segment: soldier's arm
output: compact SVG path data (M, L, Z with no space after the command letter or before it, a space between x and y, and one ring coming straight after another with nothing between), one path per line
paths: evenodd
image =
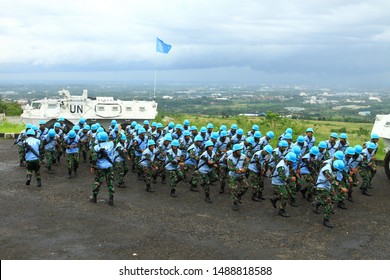
M234 165L231 159L227 159L227 164L229 172L230 171L237 172L238 170L238 168L234 166Z
M284 181L288 180L287 179L286 173L284 168L280 166L280 167L277 168L277 172L279 177Z

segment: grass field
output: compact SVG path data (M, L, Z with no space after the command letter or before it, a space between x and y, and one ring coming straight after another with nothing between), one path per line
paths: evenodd
M251 117L241 116L222 118L222 117L199 115L199 116L183 114L176 114L169 116L159 116L155 121L161 122L165 125L169 122L182 123L186 119L190 120L191 125L196 125L199 129L209 123L213 123L215 129L218 129L222 124L226 125L229 129L231 125L235 123L246 132L250 130L253 124L258 124L263 135L270 130L274 131L276 137L270 142L274 148L277 143L277 138L289 127L293 129L293 141L300 135L305 135L306 128L310 127L314 129L317 142L329 139L330 132L335 132L339 134L343 132L347 133L349 142L351 146L358 144L362 144L370 139L370 135L373 124L367 123L357 123L326 121L302 120L295 120L277 117ZM6 120L0 123L0 133L18 133L26 127L22 124L14 124ZM385 155L384 146L384 142L380 139L377 159L383 160Z

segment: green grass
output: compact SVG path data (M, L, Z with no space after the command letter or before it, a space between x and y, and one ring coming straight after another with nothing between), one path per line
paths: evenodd
M12 123L6 120L0 122L0 133L20 133L25 127L25 125L23 124L18 124Z

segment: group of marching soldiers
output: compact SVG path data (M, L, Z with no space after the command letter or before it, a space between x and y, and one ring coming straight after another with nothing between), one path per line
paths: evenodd
M362 145L350 146L345 133L331 133L328 140L316 143L313 128L308 128L304 135L300 135L293 141L293 130L289 128L280 136L276 147L270 146L270 141L275 138L274 132L268 131L263 137L258 125L253 125L251 131L246 133L234 123L229 129L224 125L216 129L212 123L199 129L186 120L181 124L170 123L165 126L161 123L150 123L146 119L141 125L134 121L124 128L113 119L109 128L105 129L98 122L89 126L83 118L69 130L63 118L59 118L52 128L45 128L45 122L41 121L38 127L28 124L14 143L18 145L21 166L27 165L27 186L31 181L34 171L38 186L41 187L40 165L46 156L46 167L51 174L53 165L58 165L62 156L66 155L68 177L77 176L80 158L86 162L89 153L90 172L96 174L90 201L96 203L100 188L105 178L108 189L108 204L113 205L115 187L124 188L124 177L128 172L127 161L131 162L132 172L137 173L139 179L145 182L147 192L154 192L152 186L160 176L163 185L169 177L170 196L176 197L178 183L182 181L188 184L190 191L199 192L198 183L203 188L206 202L211 204L210 187L219 181L219 194L225 193L228 184L234 212L239 209L243 195L251 188L251 199L257 203L265 199L263 195L265 178L270 178L273 188L273 195L270 200L274 208L279 208L278 214L283 217L289 216L286 210L288 204L297 208L296 196L298 192L311 203L315 213L319 214L319 207L324 206L324 215L323 224L328 227L333 227L329 217L334 211L333 205L346 210L345 200L353 202L352 194L355 187L359 187L363 195L372 196L368 191L376 171L375 155L378 147L378 134L372 134L371 139ZM362 179L361 185L358 177Z

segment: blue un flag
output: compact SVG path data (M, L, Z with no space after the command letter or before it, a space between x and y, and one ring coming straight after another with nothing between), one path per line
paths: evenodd
M156 44L156 51L162 53L167 54L170 50L172 46L165 43L161 40L158 38L157 37Z

